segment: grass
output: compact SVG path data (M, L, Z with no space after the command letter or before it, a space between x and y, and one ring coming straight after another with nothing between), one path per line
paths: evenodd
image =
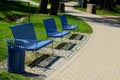
M52 16L45 14L36 14L32 16L31 17L31 22L34 24L36 33L37 34L37 38L40 39L47 39L46 33L44 27L43 23L43 19L47 18L54 17L57 27L57 28L60 32L62 30L61 25L60 19L58 14L58 16ZM77 18L73 16L67 15L68 22L71 26L73 24L77 24L81 27L79 27L80 32L85 33L92 33L92 31L91 27L82 20ZM27 22L27 21L28 20L24 21ZM76 31L78 31L77 29Z
M45 14L33 14L35 15L31 16L31 22L33 23L37 37L37 38L41 40L42 38L42 40L47 39L46 33L44 27L43 22L42 20L46 18L53 17L54 17L59 31L63 30L61 29L61 25L60 21L59 16L52 16ZM10 30L9 27L12 26L17 25L13 22L9 23L11 22L6 22L0 21L0 43L1 43L0 47L0 51L1 55L0 56L0 60L1 60L7 57L7 46L4 40L6 38L12 38L12 35ZM80 32L85 33L92 33L92 31L91 27L82 20L72 16L68 15L67 16L67 17L69 24L77 24L81 27L79 27ZM24 22L27 22L27 20L26 18ZM76 31L78 31L77 29Z
M11 38L12 37L11 32L9 28L9 26L11 26L16 25L15 21L9 21L9 19L6 20L6 18L5 20L6 16L10 15L10 16L14 17L14 15L24 15L22 14L27 15L30 9L31 14L34 14L36 11L37 9L38 8L32 5L29 6L25 3L21 3L9 2L1 1L0 4L0 54L1 52L0 57L0 62L3 58L4 60L7 56L7 50L6 46L7 46L4 40L6 38Z
M115 9L116 10L118 11L114 12L105 10L101 10L97 9L96 12L96 14L101 15L114 16L120 16L120 10L119 12L120 6L118 4ZM86 8L82 8L78 5L79 6L74 6L75 9L86 12Z
M0 20L4 20L4 18L8 15L16 15L14 14L20 15L24 15L22 14L26 15L30 12L32 14L34 14L36 12L37 8L37 7L32 5L28 6L28 3L20 2L11 2L1 1L0 4Z
M14 24L12 23L8 23L1 21L0 22L0 54L1 52L0 56L0 60L1 60L7 57L7 51L6 44L4 40L5 38L9 38L13 36L10 34L10 29L8 27Z
M108 11L102 10L98 10L97 9L96 14L100 15L104 15L113 16L120 16L120 13L116 12Z
M2 61L2 60L7 58L7 45L5 41L3 40L6 38L13 38L13 37L9 28L11 26L12 26L16 25L15 21L8 21L4 20L7 15L12 15L13 18L15 14L20 15L26 14L25 15L29 12L30 9L31 14L31 18L30 18L32 23L33 23L36 34L38 39L43 39L41 40L47 39L44 27L43 22L42 20L46 18L53 17L54 17L55 20L59 31L61 31L61 25L59 17L59 15L57 16L52 16L45 14L35 14L35 13L37 9L37 7L32 5L30 5L30 7L25 3L16 3L11 5L11 3L0 2L0 61ZM84 33L92 33L92 31L91 27L82 20L72 16L68 15L67 16L67 17L69 24L79 24L80 27L79 28L80 31ZM22 76L15 74L5 72L1 72L3 73L0 73L0 80L28 80L28 79ZM28 21L27 18L24 21L24 23ZM40 78L39 80L41 80Z
M83 11L85 12L86 10L86 8L82 8L82 7L78 5L73 7L78 10Z
M31 0L38 3L42 0Z
M16 74L6 72L2 72L1 74L0 72L0 80L31 80L29 78L25 78L24 76Z

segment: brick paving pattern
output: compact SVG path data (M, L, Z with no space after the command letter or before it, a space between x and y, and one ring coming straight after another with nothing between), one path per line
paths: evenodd
M93 33L88 41L86 45L85 45L77 52L76 52L74 56L70 59L61 67L45 79L46 80L120 80L120 36L119 38L120 32L120 22L114 20L104 19L103 17L96 15L86 13L75 10L71 7L69 7L75 3L71 2L70 3L66 3L66 5L70 5L68 6L66 6L66 10L69 14L79 17L77 18L81 18L84 20L93 28Z

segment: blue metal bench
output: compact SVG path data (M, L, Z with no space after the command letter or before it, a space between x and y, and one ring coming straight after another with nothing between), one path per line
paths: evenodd
M61 25L62 23L62 29L65 30L74 30L80 25L69 25L65 14L61 14L63 15L60 15Z
M22 24L10 27L10 28L12 31L12 33L14 37L14 39L21 39L18 41L21 41L24 45L25 50L30 51L36 51L37 54L37 50L38 50L54 42L52 41L54 40L37 40L36 35L34 30L33 25L30 21L29 23ZM37 55L36 53L36 57L37 59Z
M45 28L47 35L47 37L56 38L61 38L66 35L70 33L70 32L63 31L61 32L58 31L56 25L54 18L48 18L43 20Z

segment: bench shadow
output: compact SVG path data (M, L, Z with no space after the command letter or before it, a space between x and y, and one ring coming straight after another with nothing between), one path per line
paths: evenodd
M27 77L35 78L39 78L37 77L42 78L46 78L47 76L42 74L38 74L27 72L26 71L20 74Z
M69 38L69 39L74 40L82 40L84 37L84 35L78 34L72 34Z
M32 68L36 66L37 65L39 65L37 64L43 61L44 60L50 56L46 54L45 54L41 56L36 59L29 64L27 65L31 68ZM35 62L39 62L37 63Z
M46 55L41 57L40 57L36 59L28 65L30 68L37 67L46 68L47 69L51 69L49 67L53 65L53 64L62 57L55 55L50 56ZM37 60L37 64L36 62Z
M87 21L99 23L104 23L102 24L109 25L111 27L115 27L119 28L120 26L120 21L115 20L103 17L99 18L93 17L89 16L91 17L87 16L89 17L85 16L87 17L80 16L80 13L81 14L85 14L79 11L73 11L67 10L67 12L72 14L72 15L82 19ZM73 13L78 14L79 14L79 15L73 15L75 14Z
M72 43L68 42L70 43L64 42L61 43L55 47L55 49L62 50L72 50L72 47L73 49L76 45L76 43Z
M94 22L98 23L102 23L109 26L110 27L115 27L120 28L120 21L108 19L102 18L89 17L77 16L78 17L83 19L84 20L89 21L94 23ZM96 24L96 26L97 26L97 25Z

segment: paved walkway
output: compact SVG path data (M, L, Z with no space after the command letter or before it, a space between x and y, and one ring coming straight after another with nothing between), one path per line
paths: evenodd
M57 70L47 77L45 80L120 80L120 22L118 22L114 20L108 20L103 18L103 17L86 13L80 12L76 10L75 10L70 6L75 4L72 2L69 3L66 3L66 10L69 14L79 17L77 18L82 18L86 22L93 28L93 32L94 31L86 45L82 46L84 47L79 50L79 51L75 53L75 55L62 66Z

